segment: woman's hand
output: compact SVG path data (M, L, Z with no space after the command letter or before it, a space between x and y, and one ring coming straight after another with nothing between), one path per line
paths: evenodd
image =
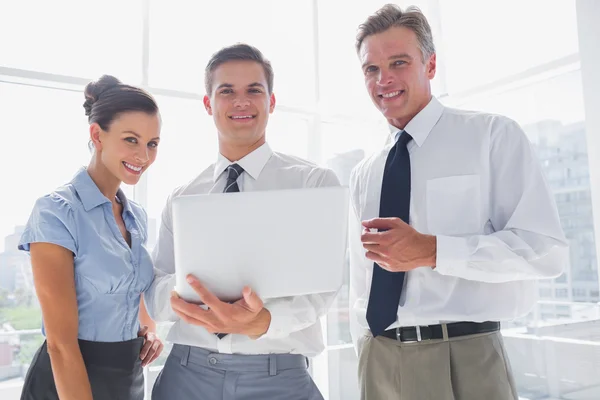
M164 347L162 342L157 336L155 332L149 332L147 326L143 326L138 333L138 337L144 337L144 344L140 352L140 358L142 361L142 366L144 367L152 362L159 357Z

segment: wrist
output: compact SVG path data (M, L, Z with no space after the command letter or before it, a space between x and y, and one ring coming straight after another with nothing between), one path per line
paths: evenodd
M424 265L428 266L435 270L437 258L437 240L436 236L432 235L424 235L424 261Z
M269 311L264 307L257 315L253 322L248 326L248 330L246 333L251 339L256 339L266 334L270 326L271 320L271 315Z

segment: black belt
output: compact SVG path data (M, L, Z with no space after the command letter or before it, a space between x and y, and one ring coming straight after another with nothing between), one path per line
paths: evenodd
M386 330L381 336L397 340L403 342L417 342L436 339L443 339L442 325L429 325L427 326L422 326L402 327ZM494 332L500 330L500 322L488 322L479 323L471 322L458 322L446 324L449 338L485 333Z

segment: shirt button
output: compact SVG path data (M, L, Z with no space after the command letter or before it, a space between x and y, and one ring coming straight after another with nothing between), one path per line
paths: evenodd
M209 357L209 363L212 365L216 365L218 361L215 357L211 357L210 359Z

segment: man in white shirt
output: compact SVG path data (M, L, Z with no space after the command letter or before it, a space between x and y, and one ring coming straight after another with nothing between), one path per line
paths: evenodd
M359 354L359 379L362 399L517 400L517 392L499 330L499 322L513 319L527 313L536 302L535 279L559 276L568 262L568 250L554 201L528 139L518 124L506 117L447 108L431 95L430 81L436 73L436 57L430 27L424 15L416 7L403 11L396 5L386 5L359 27L356 46L369 96L393 128L392 143L359 164L352 173L350 187L355 218L350 223L350 298L352 335Z
M238 301L231 304L222 302L210 293L196 279L190 282L209 309L204 309L170 294L175 286L171 203L175 197L196 194L335 186L340 183L332 171L295 157L273 152L264 139L267 121L275 106L272 67L258 49L244 44L239 44L222 49L213 55L206 68L205 75L206 95L203 102L207 111L213 118L218 132L219 158L191 182L175 190L169 198L163 212L158 242L154 252L156 278L145 296L150 314L157 321L176 321L166 338L175 345L153 389L153 399L186 399L198 398L231 400L258 399L323 399L307 371L308 358L319 354L324 348L320 319L332 303L335 293L279 298L262 302L250 288L245 288Z

